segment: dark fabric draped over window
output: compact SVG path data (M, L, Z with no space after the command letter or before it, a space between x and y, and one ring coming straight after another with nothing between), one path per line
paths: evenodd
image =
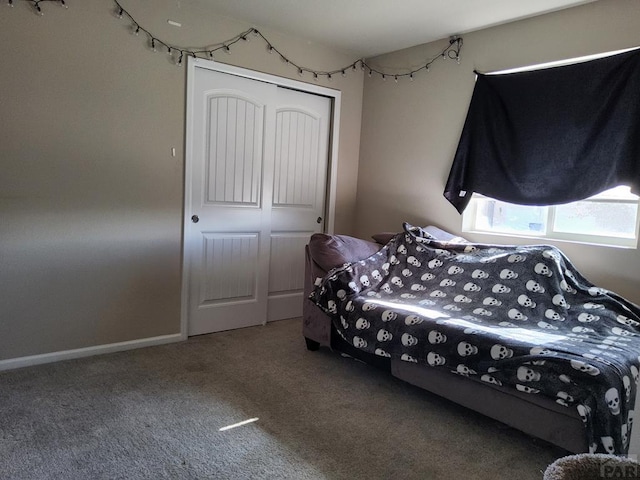
M527 205L554 205L583 199L619 185L629 185L634 193L640 192L640 49L581 63L534 71L496 75L478 75L464 127L445 189L444 195L461 214L475 192L506 202Z

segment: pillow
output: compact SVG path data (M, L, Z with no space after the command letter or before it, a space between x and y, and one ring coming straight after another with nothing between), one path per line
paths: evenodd
M464 238L450 233L437 227L433 226L428 226L423 229L428 233L431 234L434 238L440 241L444 241L452 243L463 244L470 242Z
M456 236L446 231L434 226L429 225L421 229L432 236L437 240L453 243L461 244L470 243L462 237ZM378 243L385 246L398 232L382 232L371 236Z
M318 233L312 235L309 244L309 252L311 257L321 268L327 272L333 268L341 266L346 263L355 262L367 258L379 251L382 248L376 243L344 235L333 235Z
M385 245L399 233L397 232L383 232L376 234L372 235L373 240L379 244L384 245Z

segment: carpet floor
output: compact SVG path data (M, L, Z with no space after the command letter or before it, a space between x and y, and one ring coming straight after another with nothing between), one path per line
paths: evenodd
M0 373L0 479L363 479L540 479L547 465L568 453L394 378L384 372L325 349L307 352L301 332L300 318L243 329L190 338L185 342L32 367ZM251 419L258 419L225 431L220 428Z

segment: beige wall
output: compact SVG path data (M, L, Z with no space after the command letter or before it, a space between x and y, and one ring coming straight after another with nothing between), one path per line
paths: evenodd
M151 53L143 38L129 34L129 23L114 18L112 0L69 1L68 11L53 3L43 2L44 17L34 15L26 2L17 2L13 10L3 5L0 17L0 266L0 360L176 333L180 326L181 265L186 69L173 66L165 53ZM161 38L175 44L200 46L224 40L253 25L218 16L202 0L126 0L124 4L138 21ZM363 83L361 72L319 83L342 91L336 232L353 233ZM332 69L353 62L352 57L306 41L261 29L266 36L294 60L316 69ZM296 71L266 52L264 44L256 40L233 49L231 56L221 55L219 61L298 80ZM183 28L169 27L167 18L182 22ZM176 147L177 157L171 157L171 148Z
M379 231L399 231L404 220L420 225L432 223L457 233L461 233L461 217L442 195L474 86L474 71L494 71L620 49L640 45L640 2L636 0L601 0L594 3L464 35L461 65L452 61L438 61L428 74L417 74L414 81L384 82L378 77L365 78L365 87L357 204L357 233L364 237ZM640 256L637 251L562 243L556 243L591 281L616 291L640 304ZM372 64L382 67L401 68L420 65L448 44L444 41L419 46L372 59ZM474 240L482 242L511 243L511 238L466 235Z

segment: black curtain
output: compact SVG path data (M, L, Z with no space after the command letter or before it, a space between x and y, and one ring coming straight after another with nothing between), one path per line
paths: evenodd
M618 185L629 185L635 193L640 192L640 49L581 63L533 71L498 75L478 74L467 117L445 189L444 195L461 214L475 192L506 202L527 205L554 205L583 199Z

